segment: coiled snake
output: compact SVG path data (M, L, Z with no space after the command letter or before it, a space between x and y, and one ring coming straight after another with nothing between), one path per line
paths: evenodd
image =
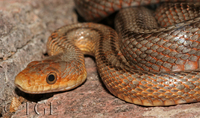
M52 33L47 42L47 50L50 57L41 61L33 61L22 71L16 76L15 85L24 92L36 94L68 90L76 87L85 81L86 77L86 73L83 54L87 54L95 56L97 64L98 71L104 83L110 92L121 99L132 103L147 106L163 106L195 102L200 101L200 19L200 7L198 2L194 3L169 3L163 4L157 9L153 16L151 11L144 7L138 7L123 9L117 14L115 22L116 31L109 27L100 24L92 23L80 23L64 26ZM75 0L79 13L88 20L98 20L120 8L135 5L154 3L155 0L140 1L136 0Z

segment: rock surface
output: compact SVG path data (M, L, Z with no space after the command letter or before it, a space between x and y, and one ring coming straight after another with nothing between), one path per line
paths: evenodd
M76 18L77 19L73 9L74 8L74 4L72 0L29 0L0 0L0 16L1 14L0 21L0 116L2 116L9 111L9 106L13 96L17 96L15 93L14 79L17 73L24 69L29 62L35 60L39 60L44 57L43 55L46 51L46 46L45 44L49 35L53 31L57 28L62 26L66 24L69 24L73 22L77 22Z
M18 72L25 68L25 67L30 61L44 59L45 48L45 44L50 33L58 27L78 21L75 13L73 0L7 0L5 1L0 1L0 39L0 72L0 115L6 117L19 118L33 117L34 118L40 117L44 118L48 117L53 118L63 118L70 117L77 118L75 117L85 118L92 117L96 118L103 117L124 118L128 117L139 118L200 118L200 103L185 104L167 107L145 107L127 103L113 96L104 86L97 72L94 60L89 57L86 57L86 65L88 74L87 79L81 86L70 91L56 93L52 94L34 95L26 94L15 89L13 82L15 77ZM17 110L14 114L9 112L9 106L13 97L18 97L21 96L27 100L19 106Z

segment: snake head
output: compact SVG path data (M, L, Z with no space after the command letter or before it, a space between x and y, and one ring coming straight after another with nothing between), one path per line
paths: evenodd
M57 61L57 62L50 60L44 60L42 61L34 61L28 64L26 68L17 75L15 79L15 85L21 90L27 93L38 94L42 93L46 93L62 91L68 90L76 87L85 81L86 77L86 71L78 72L76 70L80 68L76 66L74 66L74 62Z

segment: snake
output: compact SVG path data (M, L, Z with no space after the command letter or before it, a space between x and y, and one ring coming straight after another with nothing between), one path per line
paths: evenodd
M82 84L87 79L87 73L85 68L84 55L93 55L97 64L97 69L103 82L110 93L124 101L138 105L147 106L165 106L196 102L200 101L200 13L199 0L189 0L178 2L170 2L160 3L159 7L155 10L150 10L142 5L153 4L166 0L75 0L76 8L80 15L90 22L78 23L69 24L59 28L50 35L47 42L47 52L49 57L40 61L34 61L28 64L26 68L19 73L15 78L15 84L20 90L30 94L38 94L65 91L75 88ZM115 17L115 30L108 26L90 21L100 20L118 10L120 10Z

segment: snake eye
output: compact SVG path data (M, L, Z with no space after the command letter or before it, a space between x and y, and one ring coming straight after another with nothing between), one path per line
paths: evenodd
M57 77L56 73L49 73L47 76L46 80L48 84L54 84L56 82L57 78Z

